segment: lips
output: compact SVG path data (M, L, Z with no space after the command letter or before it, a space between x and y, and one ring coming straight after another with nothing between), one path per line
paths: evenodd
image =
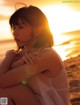
M19 39L15 39L16 42L21 42Z

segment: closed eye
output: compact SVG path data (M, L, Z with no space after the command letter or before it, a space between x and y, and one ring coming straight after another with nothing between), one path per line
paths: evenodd
M19 25L18 28L21 29L25 27L23 25Z

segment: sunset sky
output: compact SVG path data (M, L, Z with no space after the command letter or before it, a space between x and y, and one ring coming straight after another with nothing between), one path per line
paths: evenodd
M29 5L33 5L37 6L44 12L47 17L49 21L50 28L52 32L53 33L55 38L56 38L56 35L60 35L60 33L65 32L76 30L80 30L80 0L0 0L0 40L9 39L11 39L12 38L9 25L8 22L9 18L13 13L15 10L15 4L18 2L26 3L29 7ZM20 5L18 6L16 7L18 8L22 6Z

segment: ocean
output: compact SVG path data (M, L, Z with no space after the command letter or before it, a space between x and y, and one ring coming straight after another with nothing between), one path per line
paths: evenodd
M61 57L63 59L61 60L66 60L66 59L80 55L80 30L78 30L76 31L68 32L61 34L62 35L58 38L60 39L56 38L58 39L56 40L62 40L60 44L54 46L55 49Z

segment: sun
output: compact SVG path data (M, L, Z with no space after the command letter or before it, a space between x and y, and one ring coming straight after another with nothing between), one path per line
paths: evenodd
M65 46L59 46L57 45L61 44L66 41L70 39L70 36L65 35L61 35L61 33L75 30L80 29L80 12L77 12L68 6L67 5L59 4L54 5L56 4L48 6L42 8L42 10L45 14L49 22L49 24L51 31L53 35L54 41L54 48L59 54L63 60L66 59L66 55L71 52L66 52L66 48L69 48L70 46L73 47L73 45Z
M54 5L47 6L42 8L43 13L44 12L48 19L50 28L52 33L53 33L55 44L59 44L67 39L68 39L70 38L65 36L63 37L60 35L62 34L60 33L65 32L78 29L79 27L80 29L80 26L77 25L80 23L80 12L79 14L71 8L65 5L61 4L56 4Z

